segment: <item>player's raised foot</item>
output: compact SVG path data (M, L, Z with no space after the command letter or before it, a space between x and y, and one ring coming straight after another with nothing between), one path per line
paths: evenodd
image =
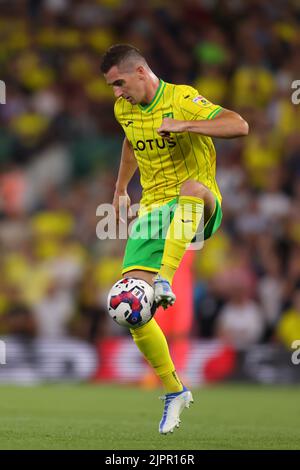
M185 386L181 392L173 393L169 393L164 396L159 398L165 401L164 405L164 409L162 418L159 424L159 432L162 434L173 433L174 429L179 427L180 423L180 415L185 408L189 408L190 404L193 403L193 399L192 394Z
M169 306L173 305L176 299L176 297L172 290L169 282L158 274L157 274L154 279L154 285L153 283L154 293L154 299L157 306L157 307L161 306L165 309Z

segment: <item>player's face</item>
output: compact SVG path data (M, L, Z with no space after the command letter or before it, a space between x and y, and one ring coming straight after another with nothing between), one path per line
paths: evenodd
M114 66L104 75L108 84L112 86L116 98L122 97L132 104L136 104L142 102L144 98L145 94L145 82L143 72L139 67L135 69L130 72L125 72L120 70L117 66Z

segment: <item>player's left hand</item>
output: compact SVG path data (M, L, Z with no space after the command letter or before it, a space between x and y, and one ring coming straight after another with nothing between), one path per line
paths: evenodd
M184 121L177 120L170 118L164 118L161 125L157 131L157 132L161 137L166 138L170 137L170 133L176 133L183 132L184 130Z

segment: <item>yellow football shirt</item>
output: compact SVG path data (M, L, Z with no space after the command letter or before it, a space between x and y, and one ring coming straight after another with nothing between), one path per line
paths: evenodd
M188 179L193 179L203 183L221 200L221 195L215 178L216 168L216 152L211 138L203 135L188 132L180 133L172 133L169 141L163 139L157 132L164 117L170 117L179 120L205 120L214 118L222 108L211 103L199 95L198 91L191 86L170 84L161 80L152 102L145 106L139 105L133 105L121 97L117 99L114 109L116 118L122 127L127 138L133 146L135 156L139 165L141 184L143 189L141 205L149 208L154 205L166 203L178 196L181 184Z

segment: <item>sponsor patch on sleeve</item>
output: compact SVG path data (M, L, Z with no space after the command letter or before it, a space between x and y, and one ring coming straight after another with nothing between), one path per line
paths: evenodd
M195 97L192 101L197 104L201 104L203 106L210 106L212 103L205 99L203 96L199 95Z

